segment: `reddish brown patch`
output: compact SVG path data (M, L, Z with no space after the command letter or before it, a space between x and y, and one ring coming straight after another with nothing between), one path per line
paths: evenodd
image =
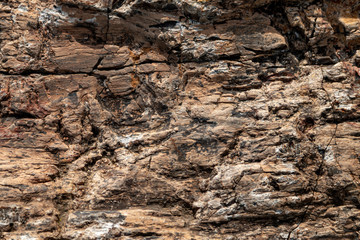
M131 85L134 89L135 88L140 84L140 80L138 76L135 74L131 74Z

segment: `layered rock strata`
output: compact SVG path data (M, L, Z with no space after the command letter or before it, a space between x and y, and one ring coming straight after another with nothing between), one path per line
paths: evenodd
M360 152L360 83L360 4L356 0L335 1L253 0L15 0L5 0L0 3L0 232L2 239L52 240L83 239L358 239L360 228Z

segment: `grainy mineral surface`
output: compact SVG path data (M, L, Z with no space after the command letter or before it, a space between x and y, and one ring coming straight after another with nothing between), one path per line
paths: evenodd
M360 234L360 90L360 3L355 0L302 1L290 0L1 0L0 8L0 239L10 240L194 239L360 239Z

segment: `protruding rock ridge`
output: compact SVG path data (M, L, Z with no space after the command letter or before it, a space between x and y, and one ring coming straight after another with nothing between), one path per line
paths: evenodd
M360 228L359 208L360 120L360 32L359 3L353 0L338 1L208 0L7 0L0 3L0 239L42 239L53 240L78 239L358 239Z

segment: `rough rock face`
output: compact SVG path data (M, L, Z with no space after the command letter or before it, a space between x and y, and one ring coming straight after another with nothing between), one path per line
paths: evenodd
M360 235L360 99L360 22L358 1L227 0L2 0L0 7L0 238L25 240L106 239L359 239Z

